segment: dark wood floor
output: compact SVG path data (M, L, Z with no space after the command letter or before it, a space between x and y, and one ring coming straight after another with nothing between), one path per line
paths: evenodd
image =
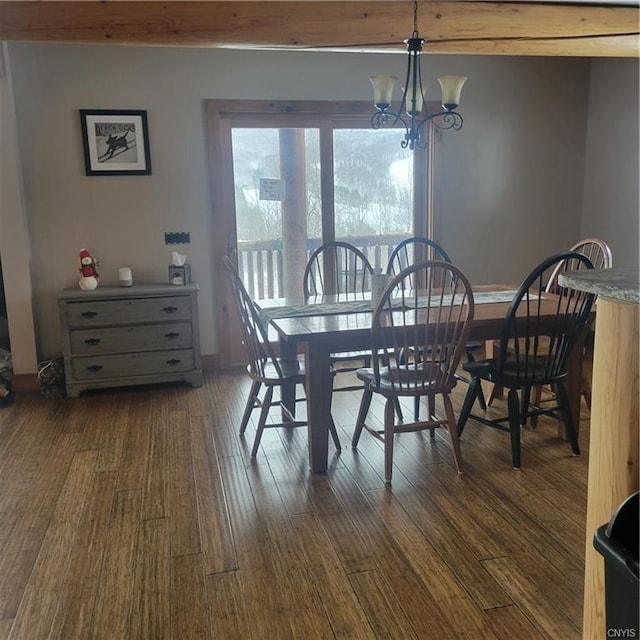
M87 393L77 400L49 400L37 394L19 394L14 405L0 411L0 639L181 639L402 639L569 639L581 636L588 435L588 411L584 408L580 439L583 455L572 458L569 445L557 438L555 421L542 419L536 431L523 431L523 470L511 470L508 435L470 421L461 442L466 474L457 476L445 434L431 441L427 433L398 435L393 488L385 489L382 479L383 459L380 443L364 433L357 453L349 445L359 393L339 393L334 397L334 414L344 448L338 456L331 447L330 471L325 477L308 474L306 430L266 430L257 461L249 460L253 424L243 439L236 433L249 381L241 372L208 374L203 388L172 387Z

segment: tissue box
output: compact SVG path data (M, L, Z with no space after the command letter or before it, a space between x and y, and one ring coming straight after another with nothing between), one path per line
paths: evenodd
M169 283L173 285L183 285L187 284L191 282L191 272L189 264L179 265L169 265L168 269L169 273Z

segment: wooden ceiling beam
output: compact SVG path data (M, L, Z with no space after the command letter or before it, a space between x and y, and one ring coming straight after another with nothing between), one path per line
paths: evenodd
M360 0L312 0L298 2L276 1L246 1L171 2L75 1L0 1L0 39L5 40L175 46L377 51L403 48L402 41L410 35L413 17L411 1L367 2ZM558 4L515 1L498 3L467 0L463 2L420 2L418 21L420 34L428 40L425 50L439 53L639 57L639 6L604 6L592 4Z

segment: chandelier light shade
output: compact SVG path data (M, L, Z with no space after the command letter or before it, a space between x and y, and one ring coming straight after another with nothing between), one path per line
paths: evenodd
M458 130L462 128L463 118L456 110L460 102L461 89L468 78L464 76L449 75L438 78L441 89L441 111L429 112L425 99L427 87L422 84L420 65L420 58L425 40L419 36L417 25L418 0L414 4L414 29L411 37L405 40L408 53L407 70L400 105L396 112L391 110L393 90L398 78L394 76L374 76L370 78L374 92L374 103L376 110L371 119L372 129L402 125L405 129L405 134L400 146L412 150L417 147L423 149L427 146L425 131L428 122L432 122L437 128Z

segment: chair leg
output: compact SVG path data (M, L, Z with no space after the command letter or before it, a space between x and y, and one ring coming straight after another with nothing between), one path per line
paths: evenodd
M554 383L554 389L560 410L566 430L567 437L568 437L572 452L575 456L580 455L580 451L574 421L570 409L568 395L565 387L563 383Z
M521 468L521 451L520 432L521 428L520 419L520 401L517 390L513 389L509 389L507 401L508 405L510 432L512 460L513 467L517 469Z
M477 394L477 398L482 411L487 411L487 405L481 385L479 385ZM475 362L475 359L472 352L473 351L466 349L467 362ZM467 380L464 381L467 382Z
M256 458L261 439L266 423L271 405L273 390L273 386L267 386L264 398L262 402L262 407L254 441L253 447L251 453L251 458Z
M592 396L591 383L591 379L588 373L583 368L582 379L582 393L585 399L588 408L591 410L591 402Z
M428 415L427 420L430 420L435 413L435 397L431 395L427 397L427 405ZM415 421L418 422L420 409L421 396L414 396L414 413Z
M363 428L365 423L366 416L367 416L372 399L373 394L371 390L365 387L361 401L361 402L352 439L352 448L356 448Z
M454 460L458 474L463 472L462 463L462 456L457 431L454 411L449 394L443 394L443 400L446 418L447 418L447 426L449 433L454 454Z
M399 422L403 422L403 414L398 396L393 399L394 401L394 405L397 417Z
M393 462L394 434L395 433L394 426L394 418L395 414L394 405L392 399L388 398L385 403L384 416L384 454L385 476L385 482L387 485L391 485Z
M477 377L472 377L459 415L457 426L457 434L459 438L462 435L464 428L469 417L474 403L477 396L477 390L480 385L480 379Z
M531 393L532 388L529 386L522 388L521 395L521 405L520 409L521 423L522 427L526 426L527 418L527 414L529 410ZM538 387L533 388L537 389Z
M539 385L533 388L530 403L536 406L536 407L540 407L542 399L542 395L543 387ZM534 429L537 427L538 420L538 416L531 416L531 428Z
M487 406L491 406L493 402L496 398L502 398L504 390L502 386L494 384L489 398L486 402Z
M256 406L256 402L261 386L261 382L254 380L252 383L250 391L247 400L241 423L239 433L244 434L253 410Z
M330 420L329 429L331 435L335 446L337 451L341 451L341 445L335 425L334 421L332 416L330 416Z
M477 398L479 403L482 410L486 412L487 410L487 405L481 385L478 385Z
M393 400L396 413L399 422L404 422L403 414L400 402L398 397L394 397ZM366 360L365 364L366 368L371 366L371 359L370 357ZM404 359L404 354L405 353L401 352L399 358L399 362L402 362ZM383 358L385 366L388 365L388 358Z
M428 395L427 397L428 417L428 421L435 417L436 410L435 407L435 395ZM435 439L435 429L430 429L430 439Z

